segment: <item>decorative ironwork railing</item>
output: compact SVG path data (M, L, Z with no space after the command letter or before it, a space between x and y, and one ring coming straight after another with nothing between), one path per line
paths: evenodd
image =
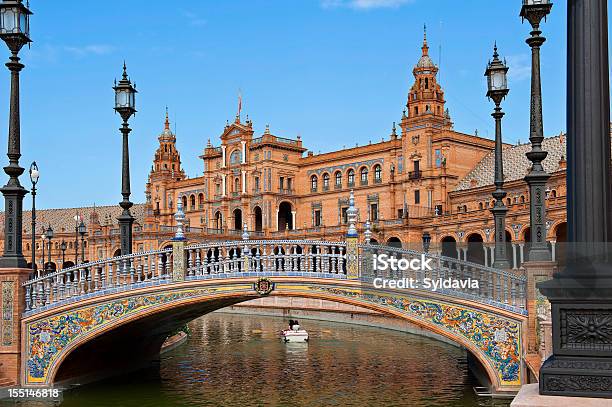
M370 287L376 278L388 279L409 278L422 282L427 278L432 281L451 280L465 281L470 279L477 281L477 285L439 287L438 293L525 314L526 294L526 278L522 275L430 253L376 245L358 245L358 256L347 256L347 242L327 242L311 240L245 240L199 243L184 247L186 262L184 272L185 280L224 278L271 273L275 276L304 276L308 273L315 277L330 277L346 279L351 262L357 262L360 280ZM155 285L173 283L172 248L144 252L81 264L31 279L23 284L25 289L26 315L37 313L54 307L92 297ZM426 256L433 270L382 271L373 268L373 258L374 254L385 254L398 259ZM417 290L429 290L425 287L416 287Z
M359 245L360 251L360 277L362 281L373 282L374 278L393 279L411 279L422 283L414 289L431 290L432 287L424 287L423 283L426 278L432 283L442 280L459 282L459 287L441 287L435 291L442 294L465 298L481 303L489 304L516 312L526 314L526 277L522 274L515 273L453 258L412 250L376 245L364 245ZM373 257L374 255L386 254L397 259L404 258L413 258L425 254L426 258L431 258L432 270L414 270L410 268L404 271L374 270L373 265ZM460 284L461 280L467 283L463 288ZM476 282L477 287L467 282Z
M295 272L329 273L340 275L346 275L346 242L326 242L303 240L244 240L240 241L228 242L222 245L215 243L206 243L189 246L185 248L188 261L186 277L233 273L272 272L288 273Z
M71 302L81 297L95 293L107 293L111 290L126 290L132 288L136 285L142 286L151 283L158 284L169 281L172 274L172 266L169 259L173 249L165 249L163 250L151 251L122 256L81 264L32 279L24 283L26 306L26 313L36 310L43 310L55 305Z

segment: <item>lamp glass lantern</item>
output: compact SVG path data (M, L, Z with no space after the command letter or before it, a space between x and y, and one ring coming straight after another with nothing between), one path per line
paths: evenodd
M60 246L60 248L63 252L64 251L67 249L67 244L63 239Z
M135 94L137 93L136 87L130 81L127 74L125 64L121 81L115 83L114 89L115 93L115 111L121 114L125 121L126 119L136 112Z
M78 233L82 236L84 236L86 234L87 230L86 226L82 220L78 226Z
M487 97L493 98L496 103L499 103L503 97L505 97L509 90L508 88L507 73L509 69L505 63L500 60L497 51L497 46L494 50L493 60L489 63L485 72L485 76L487 77L487 84L488 86Z
M30 178L33 185L36 185L38 181L39 177L39 170L35 161L31 164L29 171Z
M46 236L50 241L54 236L54 232L50 225L49 225L46 231Z
M0 5L0 37L4 39L11 38L11 37L20 39L23 44L31 42L30 37L29 17L32 13L22 2L22 0L4 0Z

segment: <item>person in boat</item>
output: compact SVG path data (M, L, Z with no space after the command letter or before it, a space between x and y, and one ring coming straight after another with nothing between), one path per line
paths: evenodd
M298 320L294 320L293 323L292 329L295 331L297 331L301 328L300 327Z
M292 330L293 328L294 323L295 325L295 321L293 320L289 320L289 329Z

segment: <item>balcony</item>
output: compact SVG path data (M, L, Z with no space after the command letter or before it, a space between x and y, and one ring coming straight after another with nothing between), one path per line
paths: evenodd
M417 180L422 178L422 171L418 170L414 171L410 171L408 175L410 180Z
M295 192L295 190L293 189L279 188L279 192L277 193L284 195L293 195Z

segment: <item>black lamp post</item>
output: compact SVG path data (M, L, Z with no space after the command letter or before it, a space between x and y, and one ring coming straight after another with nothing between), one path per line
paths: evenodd
M503 188L504 179L503 175L502 134L501 121L504 115L500 106L502 100L505 98L509 91L507 84L507 77L508 67L499 59L496 44L494 48L493 60L489 62L485 73L488 85L487 97L493 100L496 106L492 115L495 120L495 172L494 181L496 189L492 194L495 199L494 207L491 210L494 216L495 230L495 256L493 267L504 269L510 268L510 264L507 258L506 250L505 219L507 208L502 200L507 195Z
M87 230L86 226L83 221L82 219L78 227L78 232L81 237L81 246L82 256L81 260L84 264L85 260L85 250L84 237L87 232Z
M67 245L65 241L63 239L60 245L60 248L62 252L62 263L61 268L64 268L65 260L65 252L67 248Z
M35 205L36 187L39 177L39 171L35 160L30 167L29 173L32 186L31 194L32 196L31 226L31 237L32 259L32 270L36 272L36 249L35 251L36 243L36 209Z
M78 229L80 217L77 212L77 215L74 216L75 224L75 238L74 242L75 248L74 252L75 258L74 264L77 265L78 263Z
M45 255L46 235L46 231L43 225L43 233L41 236L42 257L42 266L40 270L43 271L45 271L46 267L45 266L46 262L45 261ZM39 273L39 278L40 276L40 271Z
M547 156L547 152L541 149L543 138L542 97L540 71L540 48L545 41L545 37L541 36L540 21L550 13L553 3L548 0L524 0L520 15L523 20L527 19L532 27L531 35L526 41L531 48L532 54L531 85L530 134L531 150L525 154L532 164L531 168L525 179L529 187L530 195L530 213L531 243L528 254L528 261L550 261L551 257L546 240L546 208L544 192L549 175L543 168L542 162Z
M7 155L9 159L9 165L3 168L5 172L9 177L8 183L0 189L5 199L4 246L4 252L0 262L0 268L24 268L28 265L23 255L22 244L23 198L27 192L20 184L19 177L25 170L19 166L20 150L19 73L24 67L19 61L18 53L24 45L30 43L29 32L29 16L32 14L28 8L23 5L21 0L4 0L0 5L0 36L6 43L12 54L9 61L6 65L11 73L11 85L9 123L8 146Z
M48 240L48 269L45 271L51 272L52 250L52 240L54 236L54 232L50 224L49 225L46 231L46 236Z
M123 199L120 203L121 208L123 209L122 213L118 218L120 230L121 242L121 255L131 254L132 250L132 227L134 219L130 212L133 203L129 200L130 196L129 146L128 141L128 136L131 131L128 124L129 118L136 113L135 104L135 95L137 92L128 77L125 64L124 62L122 79L117 84L116 80L113 88L115 91L115 111L119 113L123 120L123 124L120 130L123 136L122 161L122 193Z
M423 232L422 236L423 248L424 252L427 253L429 252L431 240L431 236L429 232L425 231L427 232Z
M612 398L612 258L610 251L612 228L610 109L609 50L608 35L608 0L569 0L567 6L567 200L568 248L565 269L553 275L553 279L538 283L537 288L550 300L553 338L553 354L540 366L540 394L571 396ZM582 405L577 398L575 405Z

